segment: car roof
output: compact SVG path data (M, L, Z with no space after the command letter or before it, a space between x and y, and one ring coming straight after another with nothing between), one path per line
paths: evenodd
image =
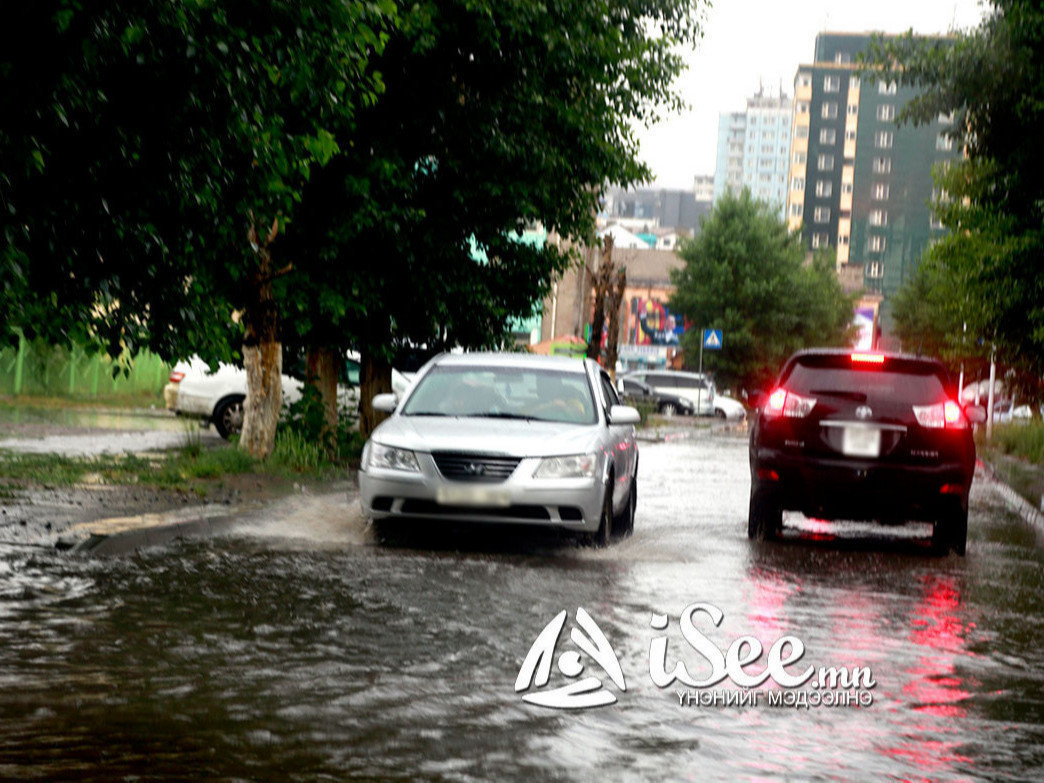
M538 354L515 352L475 352L459 354L444 354L435 358L435 364L439 366L507 367L541 369L551 369L564 372L573 372L584 375L588 359L579 360L573 357L561 356L547 356Z

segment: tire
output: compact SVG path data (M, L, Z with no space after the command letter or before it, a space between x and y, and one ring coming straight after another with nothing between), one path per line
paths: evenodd
M604 548L609 546L612 537L613 527L612 493L613 489L613 478L610 474L610 479L605 491L600 518L599 526L596 532L592 534L589 539L589 543L592 547L599 548Z
M637 499L637 486L636 477L633 478L626 505L623 514L614 520L614 529L621 537L628 537L633 533Z
M934 553L940 555L946 555L951 552L963 557L966 553L968 511L965 504L957 504L954 508L942 514L938 520L934 523L931 542L931 548Z
M774 540L780 536L782 529L782 508L771 492L761 488L752 488L750 498L748 518L748 538L759 540Z
M672 418L677 412L677 406L671 402L666 402L661 404L660 409L661 414L668 418Z
M242 431L244 397L230 397L221 401L215 409L212 420L219 435L227 440L233 435L237 435Z
M723 420L727 420L727 415L723 410L719 409L715 409L714 413L716 418Z

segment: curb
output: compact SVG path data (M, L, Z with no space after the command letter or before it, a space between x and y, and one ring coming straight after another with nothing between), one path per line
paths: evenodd
M210 504L171 511L111 518L81 523L65 531L55 543L56 549L94 556L125 554L141 548L164 545L178 538L213 536L229 529L238 521L241 514L261 508L261 503L232 507Z
M988 479L993 490L1004 500L1005 504L1025 522L1033 527L1039 532L1044 534L1044 514L1003 480L999 478L993 466L984 461L980 461L984 474Z

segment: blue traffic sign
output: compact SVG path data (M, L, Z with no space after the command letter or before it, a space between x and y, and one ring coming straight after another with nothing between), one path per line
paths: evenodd
M702 344L704 349L711 350L720 350L722 347L722 330L718 329L704 329L703 334L703 340Z

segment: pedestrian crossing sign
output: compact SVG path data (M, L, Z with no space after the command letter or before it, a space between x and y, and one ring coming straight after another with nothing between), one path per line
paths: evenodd
M722 330L718 329L705 329L703 333L703 348L710 350L720 350L722 347Z

